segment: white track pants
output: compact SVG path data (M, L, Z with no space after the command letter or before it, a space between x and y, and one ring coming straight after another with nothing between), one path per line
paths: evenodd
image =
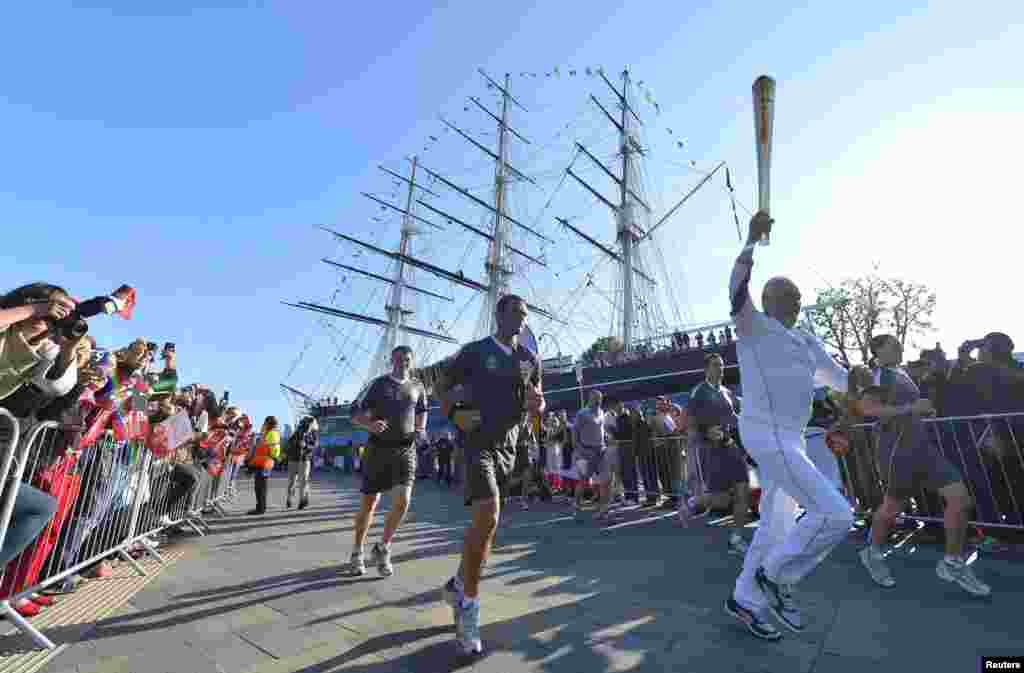
M767 607L767 600L756 585L755 572L762 565L769 579L782 584L795 584L812 571L847 534L853 521L850 505L834 485L818 469L807 456L803 447L803 433L795 430L776 430L773 426L747 421L740 419L740 432L745 448L758 465L758 476L762 491L760 503L760 523L744 561L744 567L735 587L734 599L746 608L759 611ZM807 512L799 522L794 522L795 506L798 502Z

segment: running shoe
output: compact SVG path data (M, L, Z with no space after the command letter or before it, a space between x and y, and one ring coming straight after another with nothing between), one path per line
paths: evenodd
M779 640L782 635L772 624L762 619L754 612L740 605L731 595L725 603L725 612L735 618L747 628L753 635L759 638L772 641Z
M459 619L460 615L459 607L461 604L463 595L456 585L456 578L452 576L442 589L442 596L444 601L451 606L453 614L453 621L456 627L456 632L460 634L461 630Z
M374 562L377 566L378 571L381 576L388 577L394 574L394 570L390 558L390 548L384 546L379 542L374 545L372 551Z
M366 574L366 568L364 559L361 552L353 552L353 553L350 559L350 571L353 576L362 576Z
M455 608L458 613L456 617L457 637L457 645L461 654L468 656L481 655L483 650L479 627L480 606L478 600L470 602L463 599Z
M766 577L763 566L756 571L755 578L758 586L769 601L769 610L788 628L797 634L805 629L802 616L793 598L791 586L774 582Z
M967 564L961 559L948 560L944 558L937 563L936 572L939 578L945 581L955 583L973 596L986 597L991 594L991 588L980 580L975 574L971 566Z
M858 554L862 564L868 572L874 582L880 586L887 588L895 587L895 581L884 558L880 552L869 546L862 549Z
M739 534L735 533L730 536L728 543L728 554L743 557L745 557L749 548L748 544Z

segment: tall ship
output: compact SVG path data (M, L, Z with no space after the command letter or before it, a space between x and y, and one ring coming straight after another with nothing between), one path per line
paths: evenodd
M726 360L726 384L738 384L734 335L726 315L700 324L687 306L682 265L666 261L666 241L683 225L687 203L697 197L727 201L739 236L740 226L729 168L721 161L702 168L693 159L672 168L688 182L661 203L663 191L647 166L660 144L683 149L686 142L664 123L646 123L645 116L658 117L661 108L646 85L625 70L610 78L601 67L555 72L507 74L499 79L479 69L479 92L461 104L461 122L443 116L418 155L408 157L404 167L379 165L383 191L364 193L368 222L360 226L319 225L319 233L336 251L321 262L338 274L330 300L285 301L286 305L315 315L334 348L330 357L312 360L321 384L287 379L281 386L294 408L331 419L338 433L357 431L346 424L348 404L370 380L388 371L390 350L401 343L414 347L418 375L431 390L445 361L461 344L494 333L496 303L507 292L525 297L531 314L523 340L544 362L543 382L549 409L578 410L590 390L599 389L608 400L637 401L664 395L684 395L703 378L704 356L714 350ZM575 79L572 98L586 105L561 117L546 105L539 124L512 82L546 82ZM310 349L308 344L287 375L294 376Z

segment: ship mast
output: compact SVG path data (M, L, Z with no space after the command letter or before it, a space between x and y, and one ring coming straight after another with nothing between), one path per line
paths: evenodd
M621 338L624 351L633 350L639 341L634 330L641 323L636 311L642 297L653 297L658 283L643 268L639 254L640 244L650 239L652 233L674 215L686 200L705 184L724 163L720 164L649 229L643 229L637 222L638 209L651 216L653 210L639 194L640 186L634 176L638 160L633 156L645 154L636 136L633 125L644 125L630 103L630 77L628 69L622 72L622 87L621 91L608 80L599 69L598 74L616 98L621 113L616 119L594 95L589 96L591 100L618 132L621 158L621 174L607 167L582 144L577 143L578 155L584 155L618 186L617 200L609 199L574 172L571 164L566 170L567 174L610 209L616 221L617 250L605 246L563 218L554 218L582 239L597 248L618 264L622 293L622 307L616 331Z
M506 129L510 96L508 92L510 76L506 74L502 93L501 116L498 126L498 157L495 170L495 206L493 236L489 246L489 253L486 268L490 286L483 303L476 337L481 338L496 332L496 311L497 303L502 295L508 292L508 278L513 271L505 264L505 247L508 236L507 226L503 218L505 205L507 152L506 141Z
M509 93L509 74L505 76L503 87L480 69L480 73L490 87L500 92L502 101L500 116L492 112L475 97L469 99L498 124L498 152L491 150L445 119L441 120L445 125L495 161L495 184L493 205L420 163L416 157L411 158L411 171L408 179L381 166L382 171L408 184L405 207L401 207L366 193L362 194L382 207L402 214L401 240L397 251L387 250L326 227L319 227L337 238L396 262L395 274L389 278L327 259L322 262L392 285L390 298L385 307L386 319L358 314L309 302L283 303L301 309L374 325L384 328L370 371L371 378L386 370L389 353L399 342L401 332L454 344L459 342L449 335L410 326L407 319L414 313L402 303L408 291L451 302L455 299L411 285L407 276L409 269L418 269L448 282L484 294L484 299L476 336L493 333L496 303L510 289L509 279L515 272L510 258L515 255L530 264L546 266L544 260L510 245L512 225L549 244L552 240L507 213L507 186L512 179L534 183L533 179L511 165L508 160L509 139L513 137L525 143L530 142L508 124L510 106L514 105L525 112L525 107ZM412 256L412 238L423 231L418 223L440 230L445 228L412 212L417 204L451 224L456 224L489 241L485 283L468 278L462 270L449 270ZM493 225L490 232L481 230L415 196L416 189L438 196L415 180L419 170L492 215ZM550 312L536 305L527 303L532 312L559 322Z
M622 337L624 351L632 351L634 319L633 266L633 253L635 239L632 208L629 199L630 156L632 152L630 142L633 138L629 135L628 96L629 75L627 69L622 72L623 88L621 96L620 146L622 167L622 179L620 185L620 201L617 237L622 249L622 259L621 272L623 295Z

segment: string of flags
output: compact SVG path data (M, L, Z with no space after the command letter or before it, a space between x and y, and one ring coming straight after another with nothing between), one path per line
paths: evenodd
M606 76L606 70L601 66L587 66L583 68L566 68L556 65L549 71L543 72L521 71L517 74L522 78L560 78L564 75L571 78L584 77ZM657 115L661 113L660 104L651 88L647 85L646 80L633 80L642 100L654 108ZM425 153L431 150L433 146L441 141L444 135L450 133L451 129L448 125L443 125L438 133L428 134L421 151ZM677 149L685 151L688 147L688 139L684 137L677 137L676 132L670 127L666 127L667 134L673 137L673 141ZM496 134L485 130L480 130L473 133L479 136L492 136ZM558 136L573 126L573 122L569 121L559 131ZM396 197L401 185L395 181L392 197ZM425 181L431 186L436 183L436 178L432 175ZM464 104L463 111L467 113L471 111L471 104ZM492 82L486 84L488 90L496 89ZM691 167L695 167L695 162L690 160ZM387 207L381 206L381 211L386 211ZM429 194L424 194L422 198L429 198ZM380 222L380 218L373 218L375 222Z

